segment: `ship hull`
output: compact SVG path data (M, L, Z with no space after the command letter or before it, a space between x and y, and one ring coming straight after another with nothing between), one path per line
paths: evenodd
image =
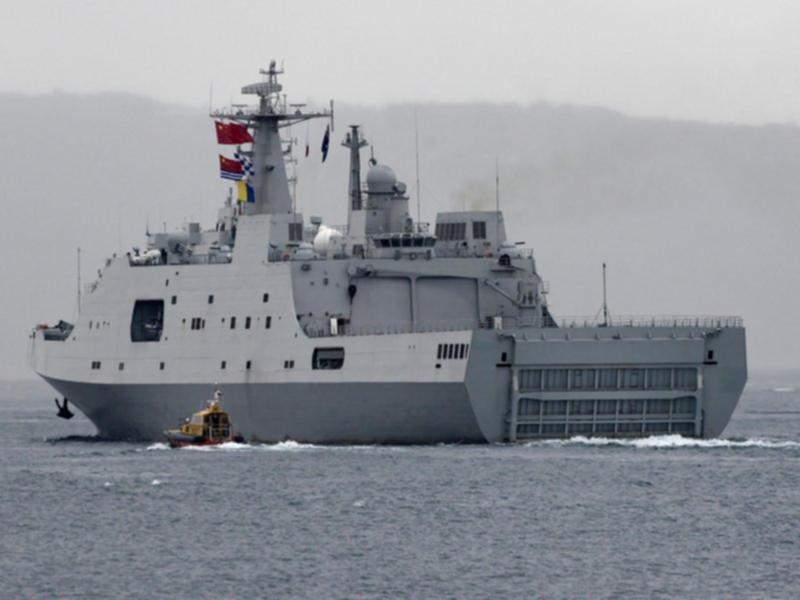
M721 435L736 406L746 380L745 341L743 328L587 328L563 329L520 329L449 332L450 340L468 342L469 356L460 366L453 360L430 361L430 368L439 381L414 381L410 372L403 381L229 382L224 384L226 408L236 429L248 441L277 442L289 439L307 443L398 444L510 442L575 436L634 437L674 433L694 437L714 437ZM39 373L95 424L101 437L112 439L155 440L201 406L213 381L190 383L93 383L54 377ZM402 365L419 358L419 350L437 333L403 335L402 346L410 349L406 358L396 353L392 359ZM378 343L367 336L337 339L344 346ZM604 385L607 375L614 375L614 386ZM392 344L391 336L380 336L383 343ZM420 370L419 379L430 377Z
M472 411L464 384L363 383L290 384L234 384L225 386L225 406L237 431L248 441L269 442L292 440L311 443L397 444L485 442ZM107 439L156 440L162 437L162 432L198 409L208 392L207 384L129 385L102 385L46 379L54 388L67 397L97 426L99 435Z

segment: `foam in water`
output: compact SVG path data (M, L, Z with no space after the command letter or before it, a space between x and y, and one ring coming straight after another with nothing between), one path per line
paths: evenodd
M253 445L245 443L229 442L217 445L205 446L184 446L179 450L192 451L210 452L229 451L257 450L278 451L296 451L322 448L312 444L301 443L291 440L286 441L273 444L263 444ZM169 450L172 448L166 443L158 442L152 444L145 449L149 451L156 450Z
M789 387L773 387L775 388L771 388L771 391L775 393L792 393L798 390L795 389L797 388Z
M630 447L644 449L698 448L704 449L727 448L756 448L775 449L800 448L800 442L792 441L779 441L760 438L750 438L741 440L727 439L704 439L686 438L679 435L667 435L663 436L653 436L645 438L627 439L616 439L600 437L589 438L582 436L576 436L566 440L546 440L539 442L531 442L525 445L531 446L540 445L570 445L622 447Z

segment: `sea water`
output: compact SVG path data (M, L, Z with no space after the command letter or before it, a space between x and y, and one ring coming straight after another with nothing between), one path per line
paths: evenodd
M69 422L56 418L52 391L40 383L0 383L0 598L231 598L454 598L557 597L585 598L720 597L794 598L800 590L800 372L775 379L752 380L722 439L695 440L672 436L627 440L577 438L516 445L396 447L324 447L289 441L273 445L226 444L216 448L170 450L164 442L122 443L96 440L93 425L79 414Z

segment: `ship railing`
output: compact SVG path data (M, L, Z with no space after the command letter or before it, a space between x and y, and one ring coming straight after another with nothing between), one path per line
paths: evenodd
M601 317L575 316L562 317L556 320L560 326L566 328L589 327L690 327L713 328L743 328L743 317L732 316L703 315L699 316L679 315L662 315L658 316L636 315L610 316L605 324Z
M310 324L306 326L305 333L311 338L324 337L330 337L380 335L390 335L418 333L458 331L466 331L487 328L487 324L474 319L465 320L451 320L439 322L409 323L398 323L394 324L388 323L364 324L352 325L348 324L340 327L337 334L331 334L327 328Z

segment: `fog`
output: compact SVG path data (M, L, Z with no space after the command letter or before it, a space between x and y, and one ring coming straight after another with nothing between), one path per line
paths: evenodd
M6 0L0 21L1 91L37 93L59 90L76 93L126 91L197 107L207 107L210 85L217 102L226 102L271 59L286 60L286 82L297 100L310 99L373 104L401 102L511 102L524 104L539 100L611 107L632 115L757 124L800 121L800 80L796 69L800 50L800 4L791 0L615 0L505 0L498 2L471 0L362 0L271 2L259 0L229 0L223 3L206 0L69 0Z
M345 222L348 151L339 145L347 124L360 122L378 160L392 166L414 195L414 118L419 122L422 220L433 221L438 210L493 208L495 195L495 161L499 162L501 201L511 239L525 241L534 249L539 271L551 286L550 303L555 316L595 314L601 303L601 262L609 264L609 301L612 314L738 314L746 320L750 366L757 368L788 368L800 362L800 324L794 314L800 281L796 266L800 245L796 231L800 216L800 129L792 125L744 126L630 117L607 109L553 104L422 103L375 106L338 105L330 158L322 165L318 148L325 123L296 127L293 133L302 146L308 135L312 155L299 161L298 208L305 216L320 215L330 224ZM200 110L124 94L58 94L0 94L0 189L4 220L5 261L0 262L3 343L0 352L0 378L31 377L25 361L26 337L34 323L74 318L76 303L76 247L81 246L84 283L92 279L106 257L143 243L145 229L175 228L192 219L210 227L229 186L219 179L212 121Z

